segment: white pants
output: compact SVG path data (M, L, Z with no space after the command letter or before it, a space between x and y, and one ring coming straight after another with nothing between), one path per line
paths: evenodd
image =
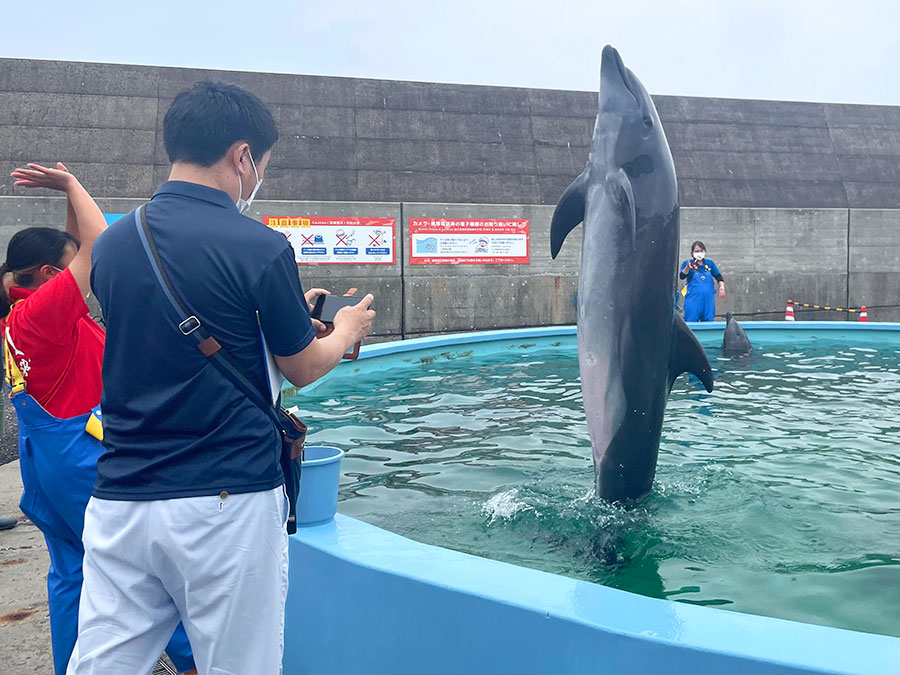
M144 675L150 673L179 620L183 621L200 675L273 675L281 673L284 638L284 611L288 580L287 502L282 486L265 492L152 501L127 501L91 499L86 510L83 538L85 548L83 589L80 602L78 638L66 675Z

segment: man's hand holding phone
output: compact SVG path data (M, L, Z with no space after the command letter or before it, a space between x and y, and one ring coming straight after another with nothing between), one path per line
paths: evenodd
M305 292L305 297L311 316L311 320L317 332L317 338L321 338L326 337L333 332L334 328L332 323L326 323L320 320L316 314L316 308L320 296L331 296L330 291L320 288L313 288ZM354 295L359 290L355 287L351 287L344 295L344 297L349 297Z
M354 343L358 343L371 332L371 323L377 312L369 308L374 299L373 294L368 294L356 304L342 308L334 315L333 326L335 331L345 331Z
M353 287L343 296L333 296L323 289L314 289L307 295L308 301L314 296L315 302L311 309L311 318L317 330L317 338L324 338L335 334L343 343L349 340L348 347L354 347L345 353L344 358L354 359L358 357L361 340L371 332L371 322L376 313L369 308L374 298L370 293L360 300L351 295L357 290Z

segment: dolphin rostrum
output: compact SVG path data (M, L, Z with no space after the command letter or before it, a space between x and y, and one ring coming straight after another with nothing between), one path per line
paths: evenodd
M749 354L752 348L749 339L742 327L737 320L733 318L733 314L729 311L726 315L726 326L724 332L722 348L724 353L730 356L735 356Z
M683 372L693 373L712 391L712 368L699 342L674 309L679 231L679 209L674 164L655 106L642 84L624 65L616 49L606 45L602 54L599 108L585 171L566 189L555 210L551 225L551 255L555 259L567 234L579 223L584 222L577 309L579 363L584 403L593 451L597 495L612 502L638 500L649 494L655 474L664 410L674 379Z

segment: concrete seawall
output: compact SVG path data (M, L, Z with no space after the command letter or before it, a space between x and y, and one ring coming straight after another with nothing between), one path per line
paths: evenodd
M164 178L168 169L162 134L163 119L173 97L199 80L222 80L250 89L271 106L281 135L266 176L265 197L282 200L479 203L553 205L586 163L598 93L331 77L0 58L0 195L15 195L7 171L23 161L69 162L95 197L147 197ZM683 206L806 208L900 208L900 107L666 96L654 97L675 160Z

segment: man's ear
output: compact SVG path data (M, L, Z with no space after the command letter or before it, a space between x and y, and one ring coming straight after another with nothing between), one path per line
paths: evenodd
M247 175L248 171L252 175L253 171L247 158L247 152L249 148L249 144L245 141L237 141L227 150L223 159L227 169L231 172L237 171L242 177Z

